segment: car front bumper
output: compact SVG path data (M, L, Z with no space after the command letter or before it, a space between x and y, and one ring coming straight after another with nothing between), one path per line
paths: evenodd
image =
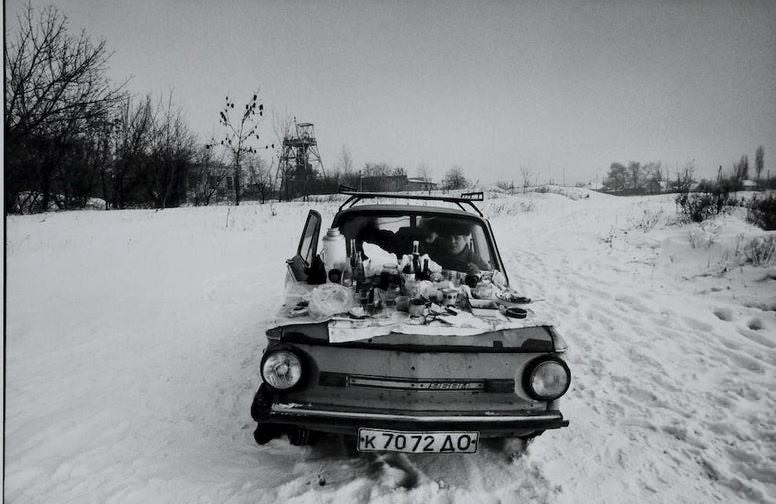
M285 403L281 402L274 403L260 391L256 395L252 409L252 415L257 422L271 424L291 425L316 431L353 435L361 428L383 429L413 431L478 431L482 437L515 437L528 436L545 430L562 428L570 424L558 410L506 410L475 412L464 412L409 410L382 408L354 408L316 404Z

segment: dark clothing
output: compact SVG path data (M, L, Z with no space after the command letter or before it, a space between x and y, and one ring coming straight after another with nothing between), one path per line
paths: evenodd
M461 253L455 255L451 254L436 242L428 243L424 240L428 235L427 231L413 230L403 228L394 233L387 230L381 230L358 236L361 240L378 245L384 250L396 254L400 260L403 255L412 253L412 241L419 241L419 254L428 254L430 258L444 269L466 272L470 264L474 265L480 270L488 270L492 269L467 244Z
M441 265L443 269L461 271L467 271L468 266L471 264L475 265L479 270L489 270L490 268L467 244L461 253L454 255L438 247L432 245L428 253L430 258L435 262Z

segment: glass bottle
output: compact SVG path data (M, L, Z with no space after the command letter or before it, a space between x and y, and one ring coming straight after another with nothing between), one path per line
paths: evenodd
M419 241L415 240L412 245L412 273L414 273L416 280L420 280L422 276L422 272L420 262L419 245Z
M355 284L354 279L356 259L355 255L356 253L355 239L350 239L350 249L349 247L350 254L347 260L343 269L342 275L342 279L341 283L343 286L350 287Z
M353 284L353 272L350 259L345 262L341 276L341 285L347 287L351 287Z
M363 284L366 281L366 277L363 258L361 252L356 252L356 257L354 269L354 280L357 285Z

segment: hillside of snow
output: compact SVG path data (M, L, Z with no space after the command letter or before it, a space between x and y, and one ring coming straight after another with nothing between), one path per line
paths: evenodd
M379 502L386 503L553 502L776 502L776 266L748 263L752 239L768 234L746 224L740 215L729 215L703 225L678 223L671 197L618 198L580 190L569 194L496 195L485 202L512 285L536 301L530 307L553 317L570 348L566 357L573 374L572 386L560 404L570 427L546 433L527 446L484 444L475 455L386 455L350 457L333 437L314 447L292 447L282 438L260 447L253 442L249 405L259 382L258 365L266 328L280 301L286 258L295 250L308 208L317 208L329 223L338 203L293 203L152 210L67 212L7 217L7 280L5 496L11 503L168 503L304 503Z

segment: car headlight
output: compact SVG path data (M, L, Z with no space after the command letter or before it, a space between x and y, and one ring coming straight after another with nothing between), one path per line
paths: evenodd
M558 398L565 394L569 387L571 375L568 367L564 361L556 357L545 357L533 361L526 369L524 376L524 387L527 393L535 399L543 401L550 401Z
M301 360L297 354L287 350L275 350L269 352L263 357L261 365L261 374L264 382L273 388L280 390L286 390L292 388L300 382L303 374L303 368Z

